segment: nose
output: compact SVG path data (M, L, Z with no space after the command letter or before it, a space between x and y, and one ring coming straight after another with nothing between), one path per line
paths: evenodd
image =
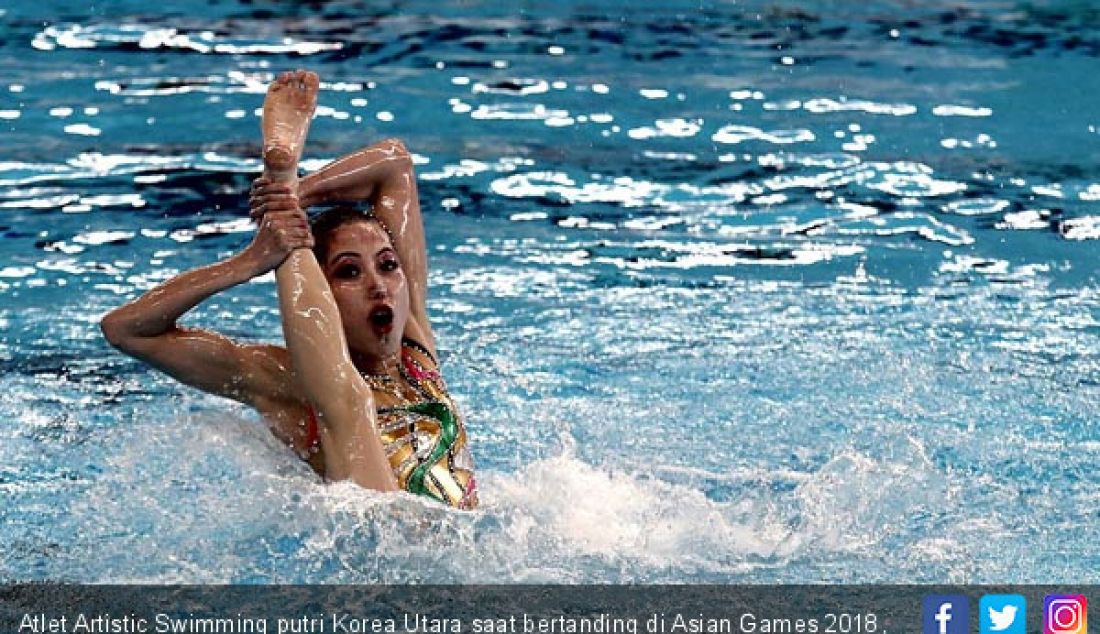
M370 286L368 290L368 297L372 300L379 300L387 298L387 288L379 282Z
M373 271L368 274L367 292L369 300L376 300L385 299L389 293L382 277Z

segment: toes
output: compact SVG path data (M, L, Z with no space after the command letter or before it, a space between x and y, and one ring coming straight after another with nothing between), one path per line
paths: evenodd
M278 91L287 86L290 80L290 74L285 72L279 75L269 86L269 91Z
M270 89L275 90L285 87L295 91L307 93L315 93L319 86L319 79L316 73L309 71L298 69L298 70L283 72L278 77L271 85Z
M292 72L293 80L293 86L299 90L304 90L305 86L304 83L303 78L305 71L299 69Z
M319 85L319 79L316 73L302 69L299 69L289 73L291 86L300 91L305 92L315 92Z

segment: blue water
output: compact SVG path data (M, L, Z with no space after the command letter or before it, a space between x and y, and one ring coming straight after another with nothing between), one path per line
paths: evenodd
M785 1L543 2L145 2L47 3L13 0L0 10L0 454L0 580L191 582L551 581L592 582L721 581L1100 582L1100 286L1100 78L1100 11L1087 1ZM250 238L244 193L258 166L260 104L274 73L296 67L315 69L324 83L306 152L308 168L384 137L401 137L415 154L430 248L431 309L450 387L466 415L483 490L481 511L459 514L422 500L321 483L244 408L188 389L109 349L96 328L103 313L174 274L237 252ZM186 321L248 340L281 340L273 281L267 277L216 296Z

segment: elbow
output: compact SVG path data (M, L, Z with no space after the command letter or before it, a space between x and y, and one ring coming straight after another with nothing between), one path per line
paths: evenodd
M397 138L388 138L383 141L382 144L386 149L390 153L397 158L409 161L411 164L411 156L403 141Z
M108 343L113 347L117 349L123 349L126 341L126 330L117 315L112 312L103 317L99 323L102 334Z
M144 337L134 329L135 324L121 315L115 310L103 317L100 322L100 329L107 342L113 347L128 354L133 354L138 342Z

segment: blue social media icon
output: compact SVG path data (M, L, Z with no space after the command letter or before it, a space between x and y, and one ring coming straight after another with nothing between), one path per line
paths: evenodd
M963 595L929 595L924 598L922 612L923 634L968 634L969 612L969 605L968 598Z
M1026 599L1022 595L1008 594L985 595L980 599L979 608L979 614L980 634L1026 634Z

